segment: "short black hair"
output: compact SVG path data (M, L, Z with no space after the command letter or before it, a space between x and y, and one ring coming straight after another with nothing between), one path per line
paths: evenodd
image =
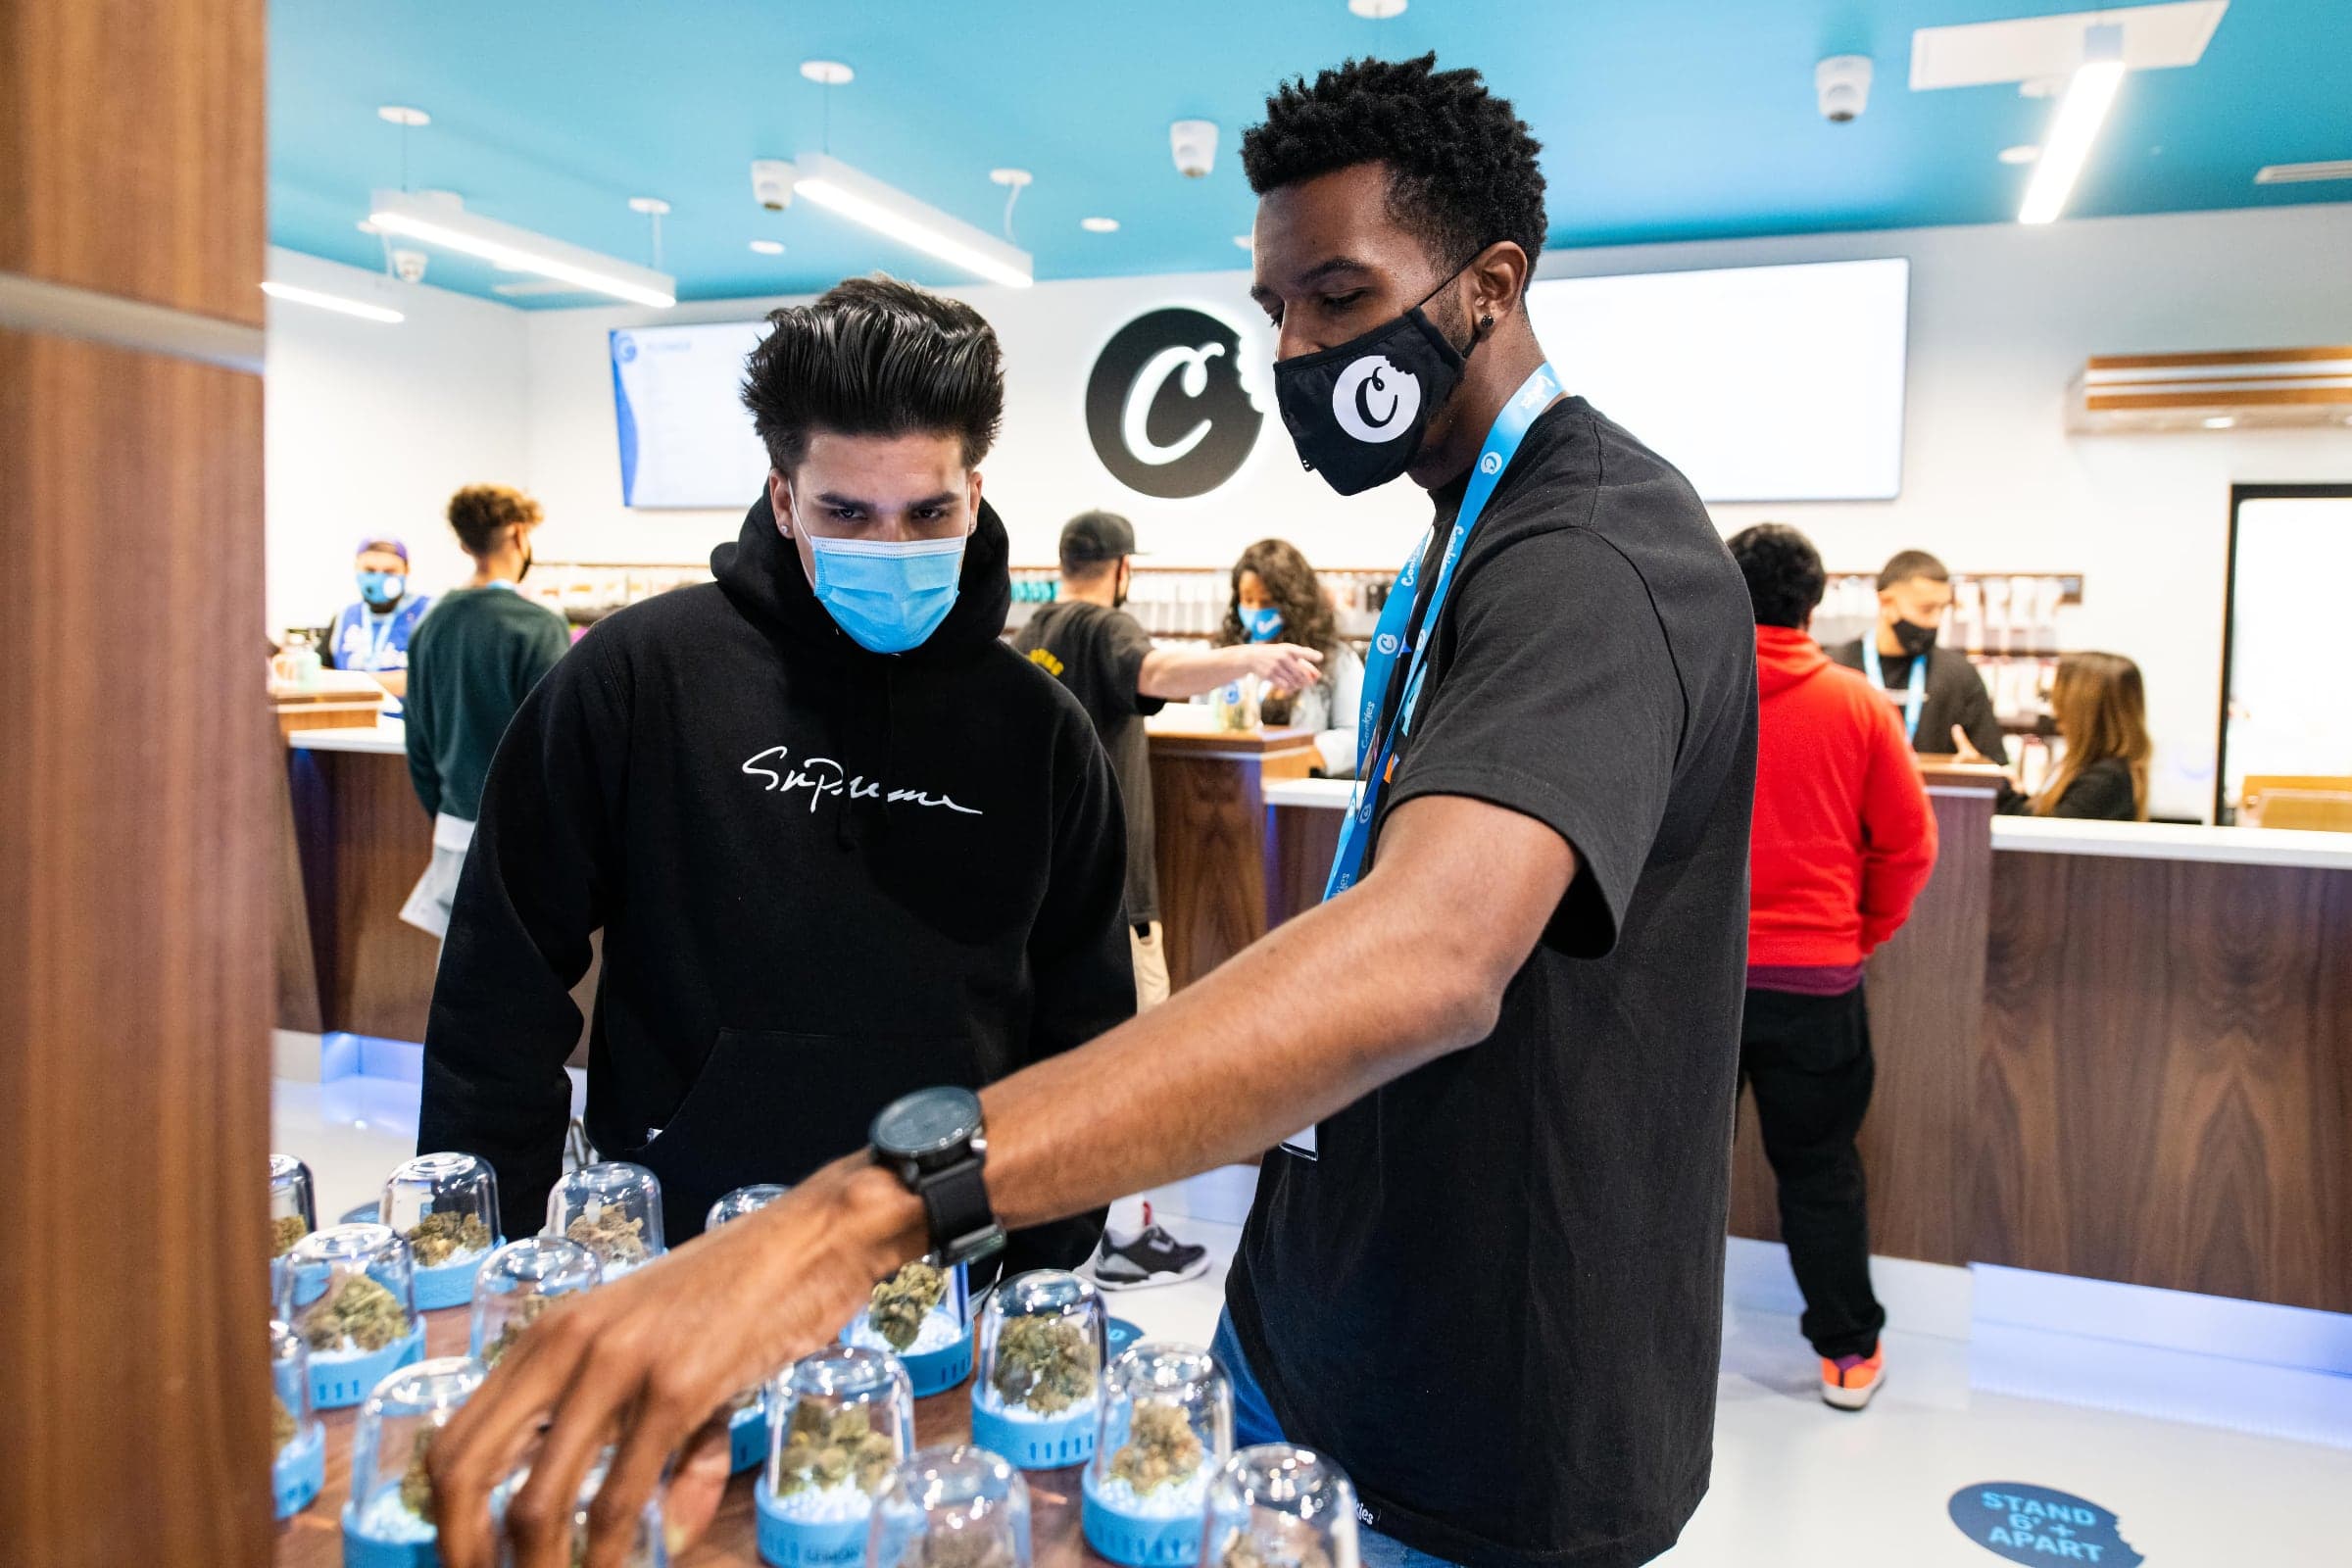
M1310 86L1302 76L1284 82L1267 100L1265 121L1243 135L1241 161L1256 195L1357 165L1378 161L1389 169L1388 210L1393 220L1422 239L1444 268L1456 270L1488 246L1505 240L1516 242L1533 263L1545 240L1544 181L1538 163L1541 147L1507 101L1490 93L1476 70L1438 71L1434 52L1408 61L1354 60L1320 73Z
M1827 576L1819 552L1804 534L1789 525L1768 522L1746 528L1729 540L1729 548L1745 580L1758 625L1802 628L1823 598Z
M843 280L810 305L782 308L767 317L773 327L748 358L742 399L776 469L789 472L805 459L809 435L819 429L851 435L951 434L960 439L965 467L976 466L994 444L1004 414L1002 352L992 326L970 306L885 276Z
M1887 561L1877 578L1877 589L1884 591L1909 580L1921 578L1936 582L1949 582L1949 573L1938 558L1925 551L1905 550L1896 554Z

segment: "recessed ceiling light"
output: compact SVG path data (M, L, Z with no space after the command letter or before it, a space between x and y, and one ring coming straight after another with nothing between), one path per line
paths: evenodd
M2001 163L2012 166L2028 165L2036 161L2040 155L2040 147L2033 144L2022 144L2002 149L1997 156Z
M1235 235L1232 240L1236 246L1247 251L1254 250L1250 234Z
M1117 220L1105 217L1089 217L1081 220L1081 225L1085 230L1095 233L1106 233L1115 232L1120 226Z
M642 214L660 216L668 214L671 210L670 204L664 200L657 197L640 196L629 198L627 204L632 211Z
M749 248L755 253L766 256L782 255L786 247L780 242L767 239L756 239L749 242Z
M1408 0L1348 0L1348 10L1357 17L1372 20L1385 20L1392 19L1403 13L1407 7Z
M1017 168L999 168L991 171L989 177L993 183L1016 189L1024 188L1033 183L1034 177L1030 171Z
M376 110L379 118L388 122L408 127L420 127L430 123L430 117L426 112L413 107L397 105L383 105Z
M812 59L802 62L799 73L807 79L819 84L829 86L847 84L854 80L855 74L850 66L838 61Z
M2232 427L2237 422L2233 416L2216 416L2203 418L2202 423L2205 428L2212 429L2227 429Z

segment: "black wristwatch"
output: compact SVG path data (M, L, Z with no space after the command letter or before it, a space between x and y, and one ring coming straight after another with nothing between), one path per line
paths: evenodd
M981 1102L975 1094L961 1088L940 1087L915 1092L891 1102L872 1121L869 1138L875 1162L893 1171L925 1205L931 1248L927 1261L943 1269L991 1255L1005 1245L1006 1234L993 1212L983 1178L987 1145Z

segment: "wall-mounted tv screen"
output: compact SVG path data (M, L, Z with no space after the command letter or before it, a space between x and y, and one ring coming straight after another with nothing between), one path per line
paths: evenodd
M1890 500L1900 491L1909 262L1895 259L1539 280L1527 291L1531 318L1565 384L1680 467L1707 502Z
M764 320L624 328L609 333L624 506L635 508L739 508L763 485L769 463L739 399L746 358L767 330Z

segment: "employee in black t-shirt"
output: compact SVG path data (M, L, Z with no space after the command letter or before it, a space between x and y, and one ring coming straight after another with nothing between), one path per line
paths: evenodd
M1314 684L1322 655L1304 647L1278 643L1227 648L1154 648L1148 632L1123 607L1131 585L1135 536L1128 518L1098 510L1080 514L1064 525L1058 545L1060 579L1056 600L1039 609L1013 638L1013 647L1060 680L1084 706L1112 763L1127 816L1126 910L1132 928L1139 1011L1165 1001L1170 991L1160 933L1152 787L1143 718L1160 710L1166 701L1190 699L1250 674L1271 685L1297 689Z
M1144 718L1173 701L1211 691L1246 674L1295 689L1313 684L1320 654L1302 647L1277 643L1235 648L1154 648L1145 627L1122 608L1131 586L1135 537L1128 518L1096 510L1073 518L1063 527L1058 548L1060 578L1057 600L1038 610L1014 637L1012 646L1066 686L1085 709L1110 761L1126 814L1127 851L1125 892L1139 1012L1166 1001L1170 990L1159 917L1152 793ZM1156 1223L1147 1202L1136 1215L1114 1204L1094 1260L1098 1281L1110 1290L1173 1284L1206 1272L1207 1249L1180 1241Z
M1938 559L1925 551L1905 550L1890 558L1878 577L1879 618L1873 634L1824 650L1834 662L1862 672L1895 704L1915 752L1930 755L1951 755L1953 728L1958 725L1978 752L1996 760L2006 760L2005 737L1983 678L1965 655L1936 646L1939 629L1953 600L1948 571Z
M983 1212L1021 1225L1270 1150L1229 1289L1222 1356L1240 1391L1246 1441L1281 1434L1333 1457L1356 1482L1372 1568L1423 1553L1462 1563L1627 1568L1670 1547L1707 1487L1719 1358L1723 1244L1745 949L1745 889L1758 700L1748 593L1693 490L1670 465L1553 379L1524 297L1546 228L1537 142L1476 74L1419 61L1353 63L1281 87L1241 152L1256 192L1253 294L1277 325L1276 394L1300 457L1346 495L1407 474L1433 497L1434 522L1375 638L1367 681L1385 694L1329 898L1131 1023L990 1086L976 1105L930 1095L878 1126L892 1158L837 1161L767 1207L566 1308L563 1328L510 1353L432 1447L440 1547L449 1568L487 1568L489 1493L553 1415L514 1509L526 1568L564 1562L574 1488L617 1431L594 1519L612 1545L682 1446L692 1450L666 1494L670 1526L691 1535L714 1504L707 1420L735 1391L824 1341L880 1273L923 1251L954 1258Z

